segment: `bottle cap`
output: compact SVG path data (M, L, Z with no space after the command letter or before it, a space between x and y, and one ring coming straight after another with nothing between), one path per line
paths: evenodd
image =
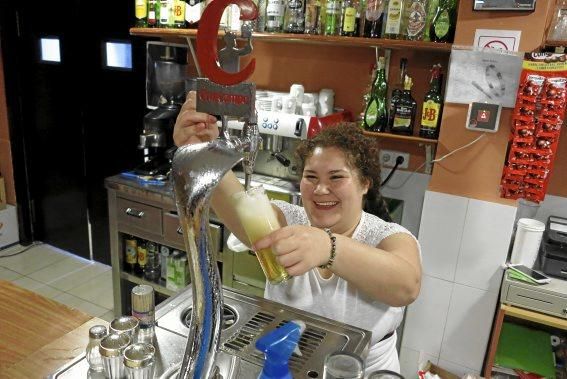
M155 310L154 288L148 285L137 285L132 289L131 298L132 304L132 308L133 312L141 313L145 313Z
M89 337L92 339L100 339L106 336L107 334L107 330L106 326L102 325L94 325L96 326L92 326L89 330Z

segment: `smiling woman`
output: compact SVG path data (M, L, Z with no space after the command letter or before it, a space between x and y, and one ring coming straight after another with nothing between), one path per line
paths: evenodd
M313 138L302 142L297 151L300 163L301 182L299 186L304 207L274 200L272 204L281 228L252 243L247 237L231 199L232 195L244 189L234 174L229 172L217 187L212 198L212 206L217 216L238 238L256 251L270 248L279 264L283 266L291 278L283 283L266 285L264 297L313 313L372 331L371 347L366 362L366 372L382 369L399 371L395 331L402 321L404 306L414 301L419 292L421 279L420 248L415 238L404 228L364 211L365 198L371 196L381 200L379 193L380 173L376 140L364 136L361 129L354 125L346 124L325 129ZM209 115L195 111L194 94L190 94L180 113L175 126L174 138L177 145L210 141L218 136L218 128Z

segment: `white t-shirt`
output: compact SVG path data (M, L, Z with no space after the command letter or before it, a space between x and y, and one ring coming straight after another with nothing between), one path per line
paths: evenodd
M303 275L295 277L280 285L272 285L267 282L264 294L265 298L364 329L372 332L371 344L366 362L366 372L385 369L399 372L399 363L396 348L396 335L379 342L384 336L395 331L402 321L404 307L392 307L371 298L360 291L352 284L334 274L328 279L323 279L317 269L313 269ZM384 238L397 233L411 234L408 230L398 224L386 222L371 214L363 212L360 222L353 234L352 239L376 247ZM288 225L309 225L310 223L303 207L287 203L283 201L275 200L271 202L278 207L284 214Z

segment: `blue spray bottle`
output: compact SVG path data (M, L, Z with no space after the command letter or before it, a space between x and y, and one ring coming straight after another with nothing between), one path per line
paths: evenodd
M288 363L291 356L294 351L301 355L297 346L301 335L306 327L305 323L301 321L295 320L287 323L265 335L256 341L255 345L258 350L262 351L265 355L265 360L263 369L258 378L259 379L293 379L289 368Z

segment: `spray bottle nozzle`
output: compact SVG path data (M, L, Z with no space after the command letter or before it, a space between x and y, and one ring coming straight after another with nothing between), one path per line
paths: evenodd
M288 364L288 362L292 354L296 349L301 335L306 327L305 323L301 321L296 320L288 322L275 330L268 333L256 341L255 347L266 355L263 369L258 379L292 379Z

